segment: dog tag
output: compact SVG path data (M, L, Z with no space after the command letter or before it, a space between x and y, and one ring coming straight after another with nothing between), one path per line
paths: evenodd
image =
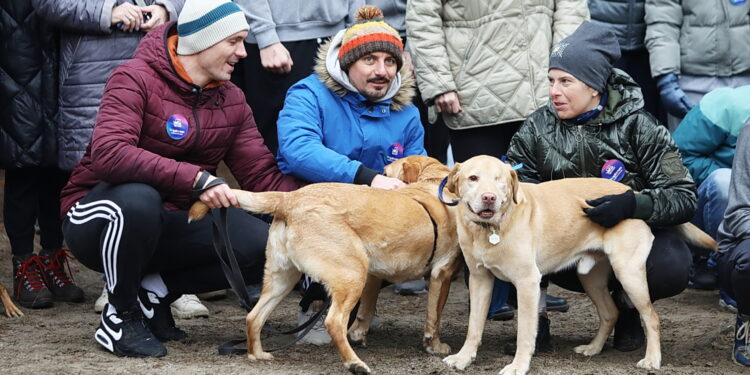
M489 242L493 245L495 245L499 243L500 241L500 237L497 233L495 229L493 229L492 233L488 238Z

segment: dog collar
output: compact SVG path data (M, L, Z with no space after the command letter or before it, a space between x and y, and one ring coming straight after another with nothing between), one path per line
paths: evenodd
M446 202L443 197L443 192L444 188L447 183L447 178L449 177L445 176L447 177L443 178L439 185L438 190L438 197L439 201L449 206L455 206L460 202L460 198L453 198L450 202Z

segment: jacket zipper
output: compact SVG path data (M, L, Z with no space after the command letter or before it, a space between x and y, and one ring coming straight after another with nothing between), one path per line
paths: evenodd
M195 121L196 131L196 137L194 142L191 148L191 150L196 148L199 144L200 140L200 124L197 112L197 107L200 101L202 93L202 88L198 88L194 87L193 90L196 94L196 99L192 107L192 113Z
M581 160L580 169L580 175L581 177L585 177L584 168L585 168L585 164L584 143L584 135L582 131L583 125L578 125L577 128L578 133L579 137L578 144L579 142L579 152Z

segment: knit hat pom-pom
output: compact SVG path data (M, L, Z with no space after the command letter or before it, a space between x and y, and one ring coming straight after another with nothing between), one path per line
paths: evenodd
M372 5L368 5L360 8L357 12L355 16L355 21L357 22L367 20L380 20L384 19L382 12L378 7Z

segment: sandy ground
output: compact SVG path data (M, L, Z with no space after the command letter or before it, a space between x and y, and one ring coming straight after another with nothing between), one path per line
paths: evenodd
M0 314L0 374L7 374L172 374L347 374L333 346L318 347L299 345L277 352L273 361L251 362L244 356L218 356L217 345L228 340L244 336L244 313L231 293L227 299L206 303L212 314L206 319L178 320L177 324L190 334L187 342L167 344L169 355L159 359L135 359L119 358L100 348L92 338L100 317L93 312L93 302L101 291L102 283L99 275L72 261L74 279L86 291L86 302L79 304L57 303L54 308L41 310L24 309L25 317L12 319ZM734 319L734 314L719 310L717 293L689 290L680 295L654 304L661 318L663 356L662 369L657 374L741 374L749 371L733 363L730 356ZM441 358L427 354L420 346L425 313L426 296L406 297L395 295L391 286L382 291L378 307L384 326L368 336L368 348L354 347L358 354L376 374L458 374L441 362ZM569 298L571 307L568 313L552 313L553 352L536 354L531 363L531 374L648 374L634 366L644 353L643 349L624 354L611 348L611 339L600 355L588 358L575 354L573 348L592 339L597 322L594 309L585 295L565 291L553 286L549 292ZM513 359L500 351L504 343L515 340L515 321L487 323L476 361L463 374L495 374ZM468 292L460 278L453 285L443 318L442 337L455 353L463 343L468 323ZM270 323L279 328L291 328L296 321L296 307L299 297L294 291L271 316ZM0 225L0 281L12 288L10 253L4 227ZM276 336L264 341L266 347L275 346L288 338Z

